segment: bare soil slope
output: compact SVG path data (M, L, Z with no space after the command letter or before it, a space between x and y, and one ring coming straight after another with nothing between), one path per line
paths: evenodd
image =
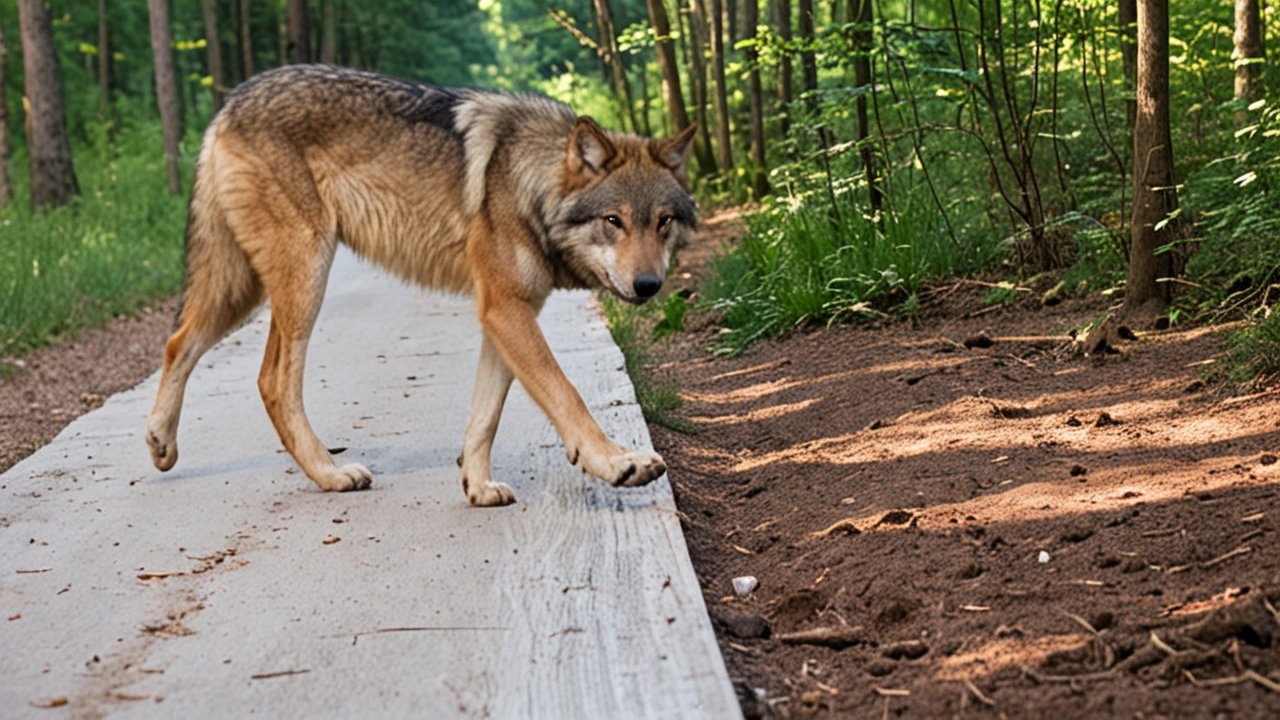
M1280 391L1233 398L1201 382L1204 362L1222 351L1221 332L1195 327L1145 336L1124 355L1095 363L1044 337L1081 326L1106 311L1100 300L1076 300L1043 309L1035 301L992 312L981 304L986 287L966 282L938 288L920 320L795 332L730 359L711 357L715 326L683 335L654 350L658 377L677 382L700 435L653 428L655 445L668 461L691 552L747 715L791 717L1264 718L1280 714L1280 554L1276 530L1280 516ZM739 598L731 579L757 577L758 589ZM696 281L705 248L694 248L684 269ZM732 232L713 222L708 237Z

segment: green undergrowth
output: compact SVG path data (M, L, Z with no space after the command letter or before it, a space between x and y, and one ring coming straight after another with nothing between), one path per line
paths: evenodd
M740 242L713 263L712 273L705 286L703 304L718 313L723 326L718 353L737 354L759 339L778 335L795 326L821 322L831 323L881 317L890 312L910 314L919 308L918 290L929 280L963 274L981 266L996 255L993 241L969 241L954 237L935 212L910 200L905 208L883 211L877 220L865 217L854 205L841 201L834 210L829 203L800 204L784 200L773 202L746 218L747 230Z
M626 370L632 381L638 403L647 422L685 433L695 433L699 430L694 423L677 412L683 403L675 383L657 380L652 376L649 366L649 351L653 344L666 336L683 330L683 318L689 304L681 295L673 294L662 300L637 307L628 305L612 296L601 294L600 299L607 325L615 342L623 353Z
M29 182L25 150L19 149L14 159L15 200L0 211L0 229L4 251L0 255L0 354L15 354L50 343L121 314L127 314L181 289L186 199L167 194L165 166L158 123L143 123L120 132L111 142L102 137L74 155L81 194L68 206L32 212L29 207Z
M1227 335L1228 352L1226 359L1226 374L1229 379L1236 382L1266 381L1280 376L1280 312L1272 312L1269 316L1263 319L1251 322L1243 328Z

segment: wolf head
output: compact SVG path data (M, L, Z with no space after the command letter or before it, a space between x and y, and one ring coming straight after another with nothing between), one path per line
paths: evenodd
M673 249L697 228L696 205L687 188L687 164L696 127L690 126L673 138L658 140L607 132L588 117L578 117L567 145L561 177L562 209L557 229L557 248L583 278L631 303L644 303L661 289Z

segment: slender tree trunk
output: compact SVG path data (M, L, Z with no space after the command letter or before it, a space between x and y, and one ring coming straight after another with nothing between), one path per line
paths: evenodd
M1235 22L1233 59L1235 64L1235 74L1234 93L1236 99L1250 101L1254 100L1261 96L1262 88L1260 81L1265 58L1261 28L1260 4L1258 0L1235 0ZM1239 111L1236 116L1237 124L1244 125L1248 119L1247 112Z
M753 167L752 185L755 198L759 200L769 193L769 187L765 149L763 95L758 59L758 50L753 46L746 51L746 58L748 69L748 93L749 99L751 132L750 155ZM758 35L759 7L758 0L744 0L743 11L743 39L756 39Z
M1132 312L1155 301L1162 305L1171 299L1170 284L1157 281L1171 275L1171 259L1168 253L1156 255L1156 250L1174 239L1170 222L1158 231L1155 226L1165 220L1177 207L1169 117L1169 29L1168 0L1139 0L1137 12L1138 47L1137 70L1137 110L1134 129L1134 195L1131 226L1132 238L1124 303L1125 310Z
M218 26L217 7L216 0L202 0L202 9L206 36L208 68L212 80L211 89L213 108L215 114L221 107L226 84L223 74L220 37Z
M68 139L60 78L54 48L50 13L43 0L18 0L18 7L24 66L24 81L29 104L28 117L28 150L30 159L31 199L33 208L67 204L78 191Z
M857 97L855 104L856 124L856 135L869 193L869 200L873 213L879 211L882 205L882 192L879 184L871 145L868 141L870 134L867 107L867 95L874 92L871 60L873 47L872 25L874 21L872 0L848 0L847 11L847 22L858 24L853 35L855 87L862 91Z
M671 135L677 134L689 126L689 122L685 106L679 73L679 67L664 0L646 0L651 23L655 33L657 54L663 78L662 85L663 97L667 107L667 113L672 126Z
M639 132L639 124L636 117L634 104L625 72L622 57L618 49L616 29L614 25L611 6L609 0L593 0L601 47L606 55L605 59L610 69L615 95L623 110L623 116L630 124L630 129L635 132Z
M287 0L287 51L286 56L289 63L311 63L310 44L310 37L307 0Z
M711 140L711 129L707 115L708 93L705 51L706 47L707 17L703 0L689 0L689 32L691 47L692 79L695 107L694 119L698 126L698 133L695 153L698 159L700 174L707 175L716 172L716 165Z
M111 84L110 68L111 56L109 38L106 0L98 0L97 4L98 22L98 61L97 72L100 91L99 106L99 113L105 116L108 112L110 106ZM1 73L0 78L4 78Z
M322 34L320 46L320 62L327 64L336 64L337 49L336 34L336 19L337 13L336 0L322 0L321 6L322 18Z
M7 75L7 46L2 26L0 26L0 207L7 207L12 201L12 189L10 169L10 161L9 120L6 89L8 84L2 81Z
M254 74L254 69L251 26L251 0L240 0L240 44L243 78L247 79Z
M711 0L711 51L712 75L715 86L714 96L719 168L723 171L730 170L733 166L731 147L725 71L723 19L722 0Z
M1125 93L1130 96L1136 92L1137 59L1137 0L1119 0L1118 21L1120 32L1120 42ZM1136 112L1136 98L1126 97L1126 120L1131 131L1134 127Z
M726 40L727 45L731 50L741 36L738 21L737 4L736 0L724 0L727 25L726 30L727 35Z
M777 80L779 101L782 106L781 121L781 132L783 136L790 135L790 108L794 99L793 82L793 58L788 48L780 54ZM789 45L793 39L791 19L792 9L791 0L776 0L778 35L784 44Z
M181 124L174 63L171 46L171 33L169 19L168 0L149 0L150 31L155 74L156 96L162 123L164 150L167 168L168 191L173 195L182 194L179 170L179 145Z
M801 53L801 59L803 90L810 95L811 102L816 106L816 99L811 95L818 88L818 79L816 61L816 55L812 47L815 37L815 24L813 0L799 0L799 37L806 47Z

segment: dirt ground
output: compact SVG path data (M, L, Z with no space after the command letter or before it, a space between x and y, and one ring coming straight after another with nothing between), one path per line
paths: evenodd
M756 345L739 358L712 357L716 329L705 316L691 315L690 331L652 349L656 376L678 383L699 435L652 427L655 445L668 461L692 557L747 717L1265 718L1280 715L1280 544L1276 531L1280 514L1280 390L1233 396L1200 382L1203 369L1221 350L1220 332L1193 327L1149 335L1101 362L1080 358L1051 336L1083 325L1106 311L1098 298L1042 308L1034 299L992 312L981 304L987 288L968 281L936 287L918 320L803 331ZM66 422L154 372L172 316L171 303L64 344L0 363L0 470L54 437ZM677 281L694 288L709 258L736 226L722 215L681 258ZM755 576L759 587L739 598L731 580Z
M1221 332L1195 327L1145 335L1120 355L1093 362L1072 352L1067 342L1045 338L1086 324L1107 310L1101 297L1041 307L1037 298L992 311L981 303L988 287L968 281L935 287L919 321L798 331L730 359L712 357L717 327L694 316L694 331L657 346L652 353L657 378L677 382L698 435L653 427L654 444L667 460L691 551L728 667L748 717L1280 718L1280 546L1276 531L1280 508L1280 391L1233 396L1201 382L1203 371L1222 348ZM685 254L686 283L696 285L706 245ZM732 579L755 577L759 587L740 598ZM707 237L733 234L730 222L711 222Z

